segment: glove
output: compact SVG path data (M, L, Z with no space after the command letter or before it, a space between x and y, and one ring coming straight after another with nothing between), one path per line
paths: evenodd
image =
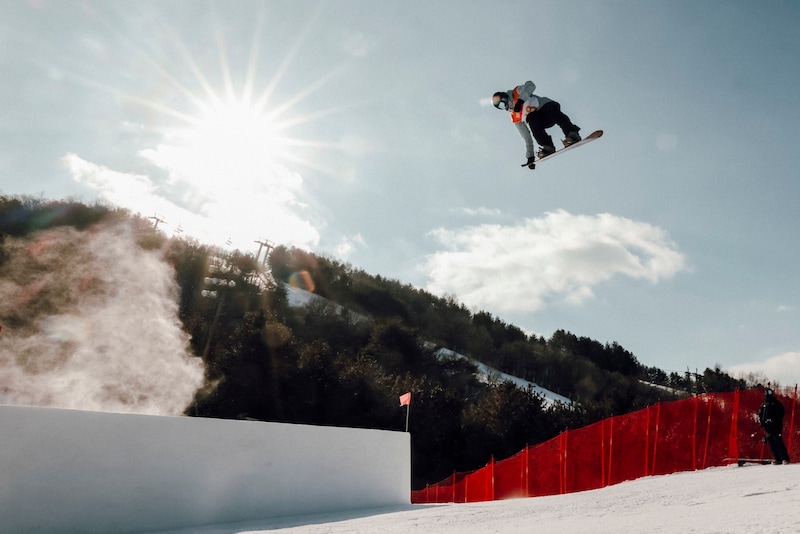
M524 104L524 102L521 98L516 101L513 110L518 113L522 111Z

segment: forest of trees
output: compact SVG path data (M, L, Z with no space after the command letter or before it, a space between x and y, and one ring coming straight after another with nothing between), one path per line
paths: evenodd
M697 374L669 372L642 365L635 356L617 343L603 343L558 329L549 339L530 335L484 311L472 312L452 298L438 297L410 285L358 270L347 264L298 249L277 246L264 267L253 256L237 252L230 253L184 238L167 238L143 218L101 206L0 196L0 265L4 260L3 236L23 237L46 226L69 225L81 229L124 217L140 227L140 247L160 250L174 270L178 288L179 315L195 355L205 363L205 382L186 411L186 415L399 430L405 427L405 409L399 407L398 396L411 390L412 485L415 490L457 471L471 470L485 465L492 456L500 460L531 444L542 442L566 430L692 393L730 390L753 385L730 377L718 367ZM547 405L540 396L509 383L481 376L468 360L437 356L437 348L451 349L506 373L527 379L573 400L574 405ZM320 300L304 307L289 307L285 284L298 280L341 308Z

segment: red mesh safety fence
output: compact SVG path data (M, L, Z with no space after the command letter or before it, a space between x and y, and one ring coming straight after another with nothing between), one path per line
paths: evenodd
M565 452L562 456L561 467L563 481L559 488L561 492L571 492L602 487L607 473L607 454L605 443L606 422L602 421L583 428L578 431L568 431L563 434Z
M730 464L740 459L771 459L771 452L762 440L763 434L758 423L757 412L764 396L762 388L729 392L707 394L670 402L656 404L632 413L607 419L579 429L569 430L541 444L527 447L511 457L498 461L492 460L483 468L470 472L456 473L437 483L412 492L412 503L474 502L509 498L551 495L599 488L648 475L658 475ZM797 412L798 399L796 386L775 391L786 410L783 435L791 458L800 458L800 416Z
M563 482L561 463L561 446L562 438L559 436L546 442L528 448L528 496L535 495L552 495L561 493Z
M493 480L494 460L492 460L486 467L470 473L466 476L464 481L465 487L464 491L465 497L465 502L475 502L493 500L493 489L492 484Z
M528 492L527 487L527 447L513 456L501 461L495 462L495 468L494 499L502 499L527 496Z

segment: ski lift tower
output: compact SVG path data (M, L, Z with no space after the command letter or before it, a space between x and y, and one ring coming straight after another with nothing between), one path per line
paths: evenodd
M261 254L262 250L266 248L263 260L260 262L263 267L266 263L271 251L275 248L274 243L267 239L262 239L260 238L254 242L259 244L259 248L256 257L256 261L258 264Z

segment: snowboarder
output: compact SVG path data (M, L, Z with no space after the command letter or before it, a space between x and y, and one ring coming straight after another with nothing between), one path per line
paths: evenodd
M562 141L565 147L582 140L579 132L580 128L572 123L569 117L562 112L559 103L546 97L539 96L534 94L536 86L532 81L527 81L522 85L518 86L511 90L493 93L492 102L496 108L510 112L512 121L525 141L526 147L527 166L533 169L536 158L540 159L549 155L556 151L552 138L545 130L557 124L566 136ZM541 146L540 150L535 154L533 139Z
M765 398L759 409L758 416L759 423L766 433L765 440L769 446L775 458L775 464L789 464L789 455L782 437L783 419L785 409L782 403L775 397L772 389L768 388L765 391Z

